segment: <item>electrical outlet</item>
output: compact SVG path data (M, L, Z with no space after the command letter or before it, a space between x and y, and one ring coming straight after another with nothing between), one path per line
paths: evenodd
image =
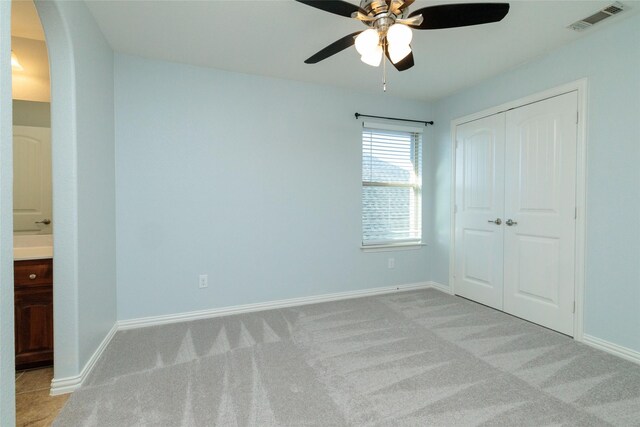
M395 267L395 258L391 257L393 258L388 258L388 268L390 269L394 269Z
M209 275L203 274L199 276L199 288L204 288L208 287L208 276Z

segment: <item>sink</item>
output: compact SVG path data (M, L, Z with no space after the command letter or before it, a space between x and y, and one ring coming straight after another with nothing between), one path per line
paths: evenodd
M14 235L14 261L23 260L42 259L53 258L53 236L49 234L47 235Z

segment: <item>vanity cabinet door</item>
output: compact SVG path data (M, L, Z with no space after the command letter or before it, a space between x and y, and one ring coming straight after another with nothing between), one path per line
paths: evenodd
M43 287L15 290L15 321L16 337L15 341L16 359L16 368L21 369L49 365L53 363L53 299L52 286L43 286Z

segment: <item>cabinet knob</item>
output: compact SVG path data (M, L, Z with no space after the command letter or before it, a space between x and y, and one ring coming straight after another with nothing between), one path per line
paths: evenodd
M35 280L37 277L37 275L33 273L29 275L29 279L31 280Z

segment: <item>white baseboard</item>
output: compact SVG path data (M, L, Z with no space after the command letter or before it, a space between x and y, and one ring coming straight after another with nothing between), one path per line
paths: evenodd
M84 366L80 374L71 377L59 378L54 378L51 382L50 396L52 396L70 393L74 391L81 386L83 382L87 377L106 348L118 329L116 322L91 357Z
M352 291L272 301L261 303L249 304L218 308L174 314L131 319L118 321L118 330L123 330L195 320L252 312L290 307L326 302L384 294L430 288L435 287L433 282L421 282L412 284L367 289L365 290Z
M54 378L51 383L50 395L54 396L72 392L80 387L89 374L117 331L202 319L252 312L327 302L400 292L424 289L434 289L453 296L451 287L432 281L418 283L344 292L250 304L173 314L117 321L108 333L82 370L79 375L65 378ZM640 363L640 352L615 344L599 338L584 334L582 340L585 344L636 363Z
M117 321L86 364L79 375L65 378L54 378L51 383L51 396L58 395L72 392L79 388L87 377L117 331L202 319L252 312L312 304L400 292L433 288L451 295L450 289L444 285L432 281L393 286L304 297L273 301L261 303L249 304L173 314Z
M447 285L432 281L431 281L429 282L428 282L431 288L433 288L450 295L454 295L451 288Z
M630 361L640 364L640 352L610 342L584 333L579 341L590 346ZM428 282L430 287L451 295L454 295L450 287L436 282Z
M583 334L582 341L585 344L633 362L640 364L640 352L607 341L587 334Z

